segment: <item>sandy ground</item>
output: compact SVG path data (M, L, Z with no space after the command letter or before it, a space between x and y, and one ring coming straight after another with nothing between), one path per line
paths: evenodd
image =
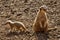
M0 0L0 40L60 40L60 26L59 28L60 24L60 0ZM35 18L38 10L40 6L41 6L44 5L48 6L48 10L49 10L47 14L47 15L49 22L49 26L50 24L51 28L57 27L57 30L54 30L50 31L48 35L42 34L35 35L37 34L31 35L33 34L32 25ZM20 21L24 23L26 26L26 27L30 33L18 33L20 34L14 33L10 33L8 32L9 28L9 25L5 25L3 24L7 21L5 20L9 20L8 19L16 21Z

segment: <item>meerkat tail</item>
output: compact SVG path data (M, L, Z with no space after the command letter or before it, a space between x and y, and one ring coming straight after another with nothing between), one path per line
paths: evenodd
M51 30L56 30L58 28L56 27L54 28L48 28L48 32L53 31Z

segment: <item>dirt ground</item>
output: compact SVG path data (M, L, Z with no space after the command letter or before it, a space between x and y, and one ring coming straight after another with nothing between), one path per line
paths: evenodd
M60 26L59 28L60 24L60 0L0 0L0 40L60 40ZM35 34L33 35L32 25L36 16L38 10L40 6L41 6L44 5L48 6L48 10L49 10L47 14L48 20L49 20L49 24L51 27L52 28L57 27L57 30L54 30L50 31L48 35L42 34L35 35L37 34ZM14 33L10 33L8 32L9 28L9 25L5 25L3 24L7 21L5 20L9 20L8 19L16 21L20 21L23 22L26 26L26 27L30 33L18 33L20 34Z

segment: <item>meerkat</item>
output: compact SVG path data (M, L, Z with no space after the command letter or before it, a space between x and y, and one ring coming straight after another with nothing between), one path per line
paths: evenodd
M47 28L49 27L48 24L47 11L48 11L46 6L44 5L45 6L41 6L37 14L33 24L33 28L34 32L44 32L45 33L51 30L57 29L55 28Z
M42 7L41 7L38 12L33 24L33 30L36 32L47 32L48 27L46 14L46 9L45 9Z
M5 24L9 24L10 26L10 31L13 32L13 30L25 31L26 33L27 30L25 26L22 22L16 21L12 22L14 21L8 20L8 22L7 20Z

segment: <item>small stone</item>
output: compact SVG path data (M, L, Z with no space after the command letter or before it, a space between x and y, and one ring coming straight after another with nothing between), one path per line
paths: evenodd
M15 35L15 38L17 38L19 37Z
M60 38L60 35L58 35L57 38Z

